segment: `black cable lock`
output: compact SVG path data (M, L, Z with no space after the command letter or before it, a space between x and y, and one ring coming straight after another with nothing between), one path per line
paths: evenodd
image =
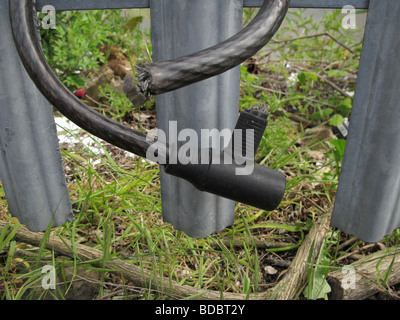
M142 133L124 126L104 116L87 106L65 87L53 72L44 56L37 30L37 21L34 0L9 0L9 14L14 39L18 53L27 72L37 87L50 103L66 117L80 127L92 134L116 146L142 157L146 157L147 151L154 142ZM278 29L284 18L289 6L289 0L265 0L258 14L249 25L236 35L215 46L197 53L166 62L144 65L139 76L139 85L144 95L164 93L213 76L229 70L253 55L267 43ZM253 173L246 175L237 175L236 173L240 166L236 164L211 164L196 166L197 165L168 164L165 169L171 174L177 175L190 181L202 190L271 211L279 205L285 190L284 175L277 171L255 164ZM237 125L246 129L248 125L262 136L261 127L257 129L256 112L243 111Z
M202 164L200 158L197 164L169 164L165 166L165 172L184 179L193 184L197 189L211 193L269 211L274 210L280 203L284 194L286 185L286 177L280 172L272 169L255 163L254 157L266 127L268 115L263 107L251 107L241 112L232 137L230 143L226 149L218 153L219 158L217 163L212 163L214 158L211 154L215 155L212 149L207 151L210 152L210 163ZM252 170L251 174L237 174L238 169L245 169L244 165L236 164L233 158L242 157L246 155L246 147L249 142L254 143L253 150L252 159L247 159L253 161ZM232 163L226 163L225 152L232 155ZM235 139L236 130L242 130L242 139ZM249 139L249 130L253 130L254 134L251 134ZM199 158L202 152L198 151Z

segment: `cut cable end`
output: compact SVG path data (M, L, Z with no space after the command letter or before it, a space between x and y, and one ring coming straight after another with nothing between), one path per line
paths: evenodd
M133 75L130 73L128 73L124 81L123 90L123 92L128 99L132 102L134 106L139 107L143 105L149 100L151 99L151 95L143 92L144 90L142 87L136 84ZM142 86L146 84L142 82Z
M150 73L147 71L145 67L134 66L135 69L137 81L137 85L142 93L147 99L151 99L152 95L149 90L151 79Z

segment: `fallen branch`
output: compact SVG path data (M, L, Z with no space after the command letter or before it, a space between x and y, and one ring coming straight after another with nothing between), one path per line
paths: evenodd
M271 250L269 249L275 250L273 249L280 250L288 250L291 248L296 248L297 244L295 243L290 243L274 241L255 240L254 242L252 241L241 239L225 239L217 242L213 242L210 244L211 248L216 249L220 249L221 244L228 248L242 248L245 246L250 246L254 245L258 249L264 249Z
M46 244L46 248L60 255L74 257L73 246L77 259L84 261L92 261L94 265L101 264L101 266L120 274L124 278L129 280L139 287L151 289L178 298L190 297L208 300L219 300L222 298L226 300L238 300L249 299L254 300L279 299L285 299L289 300L294 298L305 283L307 276L307 262L310 256L314 259L317 255L324 238L329 229L330 218L330 214L325 214L316 221L304 240L289 268L282 279L272 288L262 293L248 295L235 293L226 292L222 294L218 291L208 290L196 288L186 285L181 285L176 282L165 277L160 277L149 271L139 267L121 259L106 259L105 265L102 265L103 251L83 245L77 244L73 245L69 240L61 239L56 235L51 233ZM30 231L21 225L15 234L14 239L19 242L23 242L35 246L41 246L43 241L43 233L36 233ZM11 224L0 221L0 233Z
M307 271L310 266L309 262L313 263L319 252L322 244L326 235L329 231L329 228L331 216L331 212L329 212L319 217L319 218L314 224L310 231L307 235L302 245L299 249L295 257L287 271L284 278L274 286L269 294L274 300L292 300L299 292L305 284L307 279Z
M330 300L361 300L369 297L379 292L383 291L396 284L400 283L400 248L393 248L374 253L344 268L329 273L327 279L331 287L332 291L330 295Z

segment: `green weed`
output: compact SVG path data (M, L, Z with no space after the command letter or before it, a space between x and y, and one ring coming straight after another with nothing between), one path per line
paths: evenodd
M125 48L126 52L134 52L137 60L142 61L151 55L151 46L145 38L149 38L149 34L141 28L139 23L133 23L137 20L143 19L143 16L138 16L136 11L130 11L128 16L124 16L120 10L93 10L89 11L69 11L56 13L56 29L40 29L43 49L47 60L53 69L58 78L71 90L83 87L91 71L99 70L99 67L107 61L107 55L101 49L103 45L111 43L111 44ZM144 10L140 10L139 14L146 14Z

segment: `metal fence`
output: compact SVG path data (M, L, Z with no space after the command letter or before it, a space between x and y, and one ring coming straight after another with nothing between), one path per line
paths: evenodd
M397 56L400 52L400 39L396 33L400 26L400 1L394 0L291 0L291 8L341 8L349 4L358 9L368 9L365 36L345 155L331 224L366 241L378 241L399 226L400 206L398 192L400 188L399 156L400 152L399 103L397 97L400 78L397 68ZM62 217L53 225L58 225L71 218L70 204L67 200L65 182L62 176L60 153L56 147L54 123L50 121L50 107L30 82L20 65L12 43L7 16L8 0L1 0L1 28L0 55L3 59L0 66L0 171L11 212L34 230L44 229L52 218ZM240 28L242 7L260 7L263 0L192 0L182 16L176 16L176 8L186 4L187 0L91 0L85 1L37 0L36 6L39 11L45 5L52 5L58 10L70 10L128 8L151 8L154 55L155 60L163 60L206 47L227 37ZM184 125L197 129L210 126L233 128L235 115L230 106L238 104L239 71L235 69L218 77L157 97L157 114L161 128L170 119L180 118ZM174 178L167 177L162 173L163 212L165 219L195 237L203 237L232 223L234 205L232 201L198 193ZM188 39L186 46L169 46L173 33ZM201 34L214 32L214 39L204 39ZM197 110L207 103L207 114ZM194 25L188 38L188 26ZM23 128L27 130L10 130L10 128ZM41 109L32 114L33 107ZM200 7L204 15L198 15ZM44 127L43 122L52 124ZM209 21L219 21L215 25ZM15 112L22 116L15 117ZM186 109L192 104L192 109Z

